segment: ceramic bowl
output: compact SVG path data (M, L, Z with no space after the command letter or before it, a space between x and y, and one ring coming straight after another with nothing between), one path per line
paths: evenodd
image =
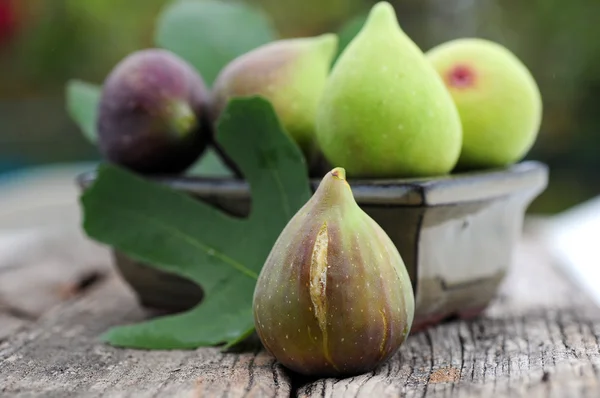
M438 178L422 179L349 180L357 203L386 231L397 247L402 256L411 278L415 292L416 308L413 332L454 316L466 318L480 314L493 299L510 265L515 246L521 236L525 212L531 201L546 188L549 171L544 164L534 161L525 161L506 168L455 174ZM114 254L115 264L122 276L132 286L143 306L170 311L185 310L197 304L202 298L202 290L191 282L132 260L115 250ZM157 181L213 205L234 216L245 217L250 208L249 186L243 180L188 177L159 178ZM77 183L84 190L95 178L94 171L80 176ZM314 192L320 180L311 180L311 186Z

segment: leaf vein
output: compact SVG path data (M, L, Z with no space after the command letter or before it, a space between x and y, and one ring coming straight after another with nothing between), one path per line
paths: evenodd
M212 256L219 259L223 262L229 265L248 276L254 279L258 279L258 274L248 268L239 262L221 252L202 242L192 236L166 224L159 222L151 217L146 216L131 210L109 204L105 204L105 205L118 213L120 212L133 218L137 218L155 225L169 233L179 236L190 245L200 250L205 252L208 256Z

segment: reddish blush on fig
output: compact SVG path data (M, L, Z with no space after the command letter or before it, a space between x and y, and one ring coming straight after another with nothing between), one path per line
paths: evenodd
M465 65L460 64L453 67L448 74L448 84L453 87L458 88L468 88L474 86L476 79L476 75L475 71L472 67Z

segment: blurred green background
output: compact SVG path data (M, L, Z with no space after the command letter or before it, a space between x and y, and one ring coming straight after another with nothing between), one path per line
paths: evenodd
M528 157L546 162L551 167L551 180L547 191L535 201L530 210L537 213L555 213L600 193L600 155L600 22L600 1L592 0L404 0L392 0L403 28L424 51L440 43L454 38L474 36L490 39L505 45L520 57L533 73L541 89L544 100L544 120L538 140ZM64 110L64 86L67 79L75 78L100 83L115 63L133 50L152 46L156 16L169 0L0 0L0 173L30 165L93 160L99 159L96 149L85 140ZM245 0L262 8L269 14L282 37L304 36L339 30L346 22L364 14L375 0Z

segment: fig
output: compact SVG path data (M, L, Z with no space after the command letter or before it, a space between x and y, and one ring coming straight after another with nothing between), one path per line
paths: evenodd
M344 168L335 168L324 176L317 190L308 202L293 216L276 241L259 275L253 298L253 309L256 331L265 348L284 366L298 373L311 376L348 376L370 371L394 354L406 338L411 328L414 314L414 299L411 281L401 256L391 240L379 225L359 207L346 180Z
M362 28L343 51L333 67L321 98L316 121L316 135L319 146L330 163L345 168L349 176L374 178L421 177L447 174L454 168L460 153L462 134L460 119L455 105L442 80L419 48L400 28L393 7L387 2L379 2L373 6Z
M506 166L523 159L534 143L541 123L542 103L540 91L532 75L522 62L504 46L485 39L465 38L450 41L439 45L428 51L427 56L445 82L457 106L463 124L463 141L461 154L458 163L458 169L471 169Z
M97 119L98 145L101 154L107 160L143 174L166 174L182 172L197 160L207 146L211 136L208 114L209 92L201 76L185 61L169 51L160 49L146 49L132 53L119 62L105 79L102 90Z
M214 83L212 93L212 122L218 119L229 99L233 97L257 95L264 97L271 102L279 119L287 133L291 136L303 151L309 163L316 157L315 134L315 117L318 101L321 95L330 70L331 64L336 53L338 40L335 34L329 33L314 37L283 39L266 44L238 57L223 68Z

